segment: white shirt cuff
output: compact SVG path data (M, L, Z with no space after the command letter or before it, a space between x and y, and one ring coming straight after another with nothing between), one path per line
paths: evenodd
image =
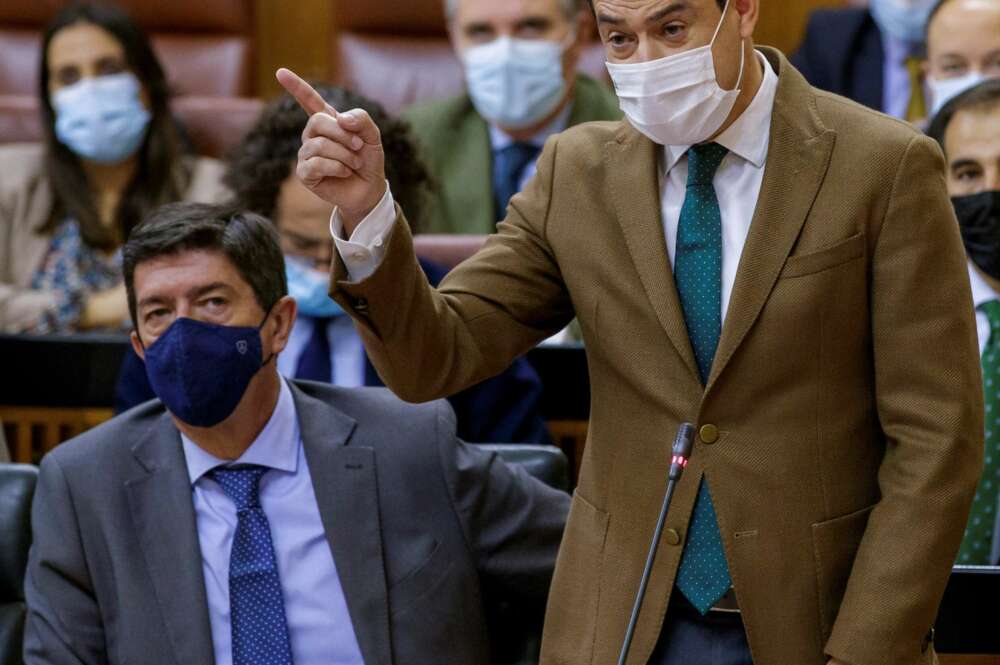
M339 253L344 262L352 282L359 282L365 280L375 272L384 258L389 237L396 219L395 203L387 182L386 191L381 201L356 228L349 240L344 238L344 226L339 214L339 209L335 209L331 217L330 230Z

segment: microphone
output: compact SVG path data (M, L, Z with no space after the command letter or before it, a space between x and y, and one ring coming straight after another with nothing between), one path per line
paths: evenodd
M618 665L625 665L633 637L641 607L647 588L649 580L675 487L687 466L692 452L695 427L690 423L683 423L679 429L674 442L666 492L662 506L649 549L645 566L618 661Z

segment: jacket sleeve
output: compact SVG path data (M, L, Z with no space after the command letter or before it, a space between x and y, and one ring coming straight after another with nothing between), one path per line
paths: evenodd
M497 455L466 444L456 437L454 418L449 408L442 403L438 408L438 447L444 479L467 542L486 586L499 589L507 596L539 601L539 606L544 606L569 508L569 496L533 478L522 469L505 463Z
M15 243L14 222L11 202L0 196L0 333L17 333L29 331L38 323L44 313L56 308L56 296L52 291L35 290L21 287L14 283L13 276L9 274L10 267L13 263L10 257L18 250Z
M826 653L852 665L905 665L920 662L962 537L983 463L983 409L982 382L973 309L963 246L945 186L941 151L927 137L915 136L909 144L899 166L871 258L871 299L874 376L877 412L887 445L878 476L881 498L873 510L859 548Z
M87 567L72 497L63 471L54 456L49 455L43 461L32 508L33 545L31 550L25 584L27 608L24 654L25 665L104 665L108 663L104 628Z
M513 198L506 220L477 255L452 271L437 290L431 288L415 257L410 232L399 207L384 259L369 279L356 283L349 282L343 260L336 252L330 294L355 318L373 364L388 387L406 401L423 402L448 396L501 372L516 358L569 323L573 316L572 304L545 233L558 139L550 139L539 162L538 173L523 193Z

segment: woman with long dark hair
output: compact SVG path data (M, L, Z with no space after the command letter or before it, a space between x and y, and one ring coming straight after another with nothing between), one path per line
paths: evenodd
M183 144L169 110L169 92L165 75L145 34L133 20L118 8L81 2L61 11L50 23L43 37L39 87L44 143L0 147L0 331L37 333L122 328L128 320L118 249L146 213L161 204L180 200L215 201L225 196L218 162L185 156Z

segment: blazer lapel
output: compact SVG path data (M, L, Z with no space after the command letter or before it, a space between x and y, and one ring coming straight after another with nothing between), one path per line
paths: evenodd
M190 481L179 435L169 416L165 413L133 449L137 470L136 474L125 483L132 517L168 635L173 645L176 663L214 663L214 654L200 549Z
M609 167L605 200L613 202L629 250L645 291L657 317L672 343L694 377L701 381L690 342L666 247L660 204L657 146L624 121L617 141L607 143L606 150Z
M779 82L772 119L770 145L761 192L739 266L728 311L707 388L711 389L759 316L797 239L825 177L836 135L821 125L815 106L815 97L809 85L775 50L763 49L779 72Z
M372 448L346 445L356 426L356 422L322 401L310 397L292 384L304 448L322 521L335 562L353 625L365 663L369 665L390 665L392 661L388 595L385 574L374 452Z
M474 110L470 100L467 111L456 118L454 148L442 166L440 186L446 190L449 209L446 211L454 233L477 233L490 234L496 231L492 178L493 159L487 122Z

